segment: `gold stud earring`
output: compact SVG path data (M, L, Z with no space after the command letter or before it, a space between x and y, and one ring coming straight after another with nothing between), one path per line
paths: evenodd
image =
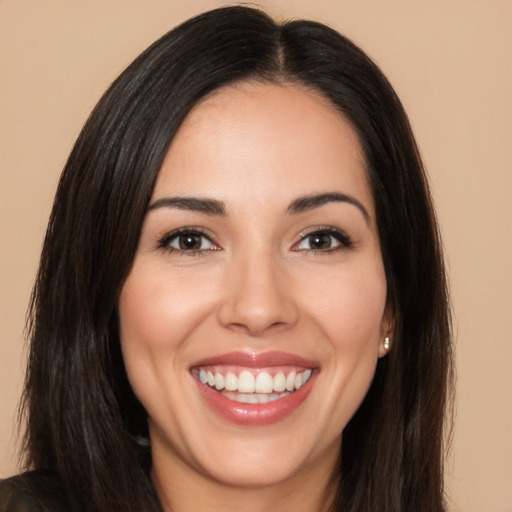
M390 347L391 339L387 336L384 341L384 349L387 351L389 351Z

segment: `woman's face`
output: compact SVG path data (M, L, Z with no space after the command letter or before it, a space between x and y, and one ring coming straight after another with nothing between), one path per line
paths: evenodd
M386 282L378 238L374 207L360 144L352 128L327 100L313 92L294 86L243 83L217 91L192 110L175 136L158 176L131 271L123 287L119 303L122 349L131 386L148 413L154 465L176 475L189 475L237 486L262 486L320 474L328 475L338 460L342 430L359 406L371 382L391 321L386 310Z

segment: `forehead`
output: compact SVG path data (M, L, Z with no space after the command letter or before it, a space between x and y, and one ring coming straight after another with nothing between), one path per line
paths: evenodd
M326 99L318 93L295 85L281 85L244 82L215 91L191 110L174 137L157 178L154 196L169 194L188 194L215 195L218 199L235 201L256 194L264 200L273 201L279 195L285 200L304 194L335 190L356 195L372 209L373 201L368 182L363 153L356 133L344 116Z

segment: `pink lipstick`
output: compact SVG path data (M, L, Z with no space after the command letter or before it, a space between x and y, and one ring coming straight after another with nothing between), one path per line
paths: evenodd
M251 426L267 425L280 421L295 411L307 397L313 386L318 374L316 362L298 356L281 352L269 352L258 354L237 352L207 358L196 363L191 368L191 373L195 380L202 396L213 411L226 420L240 425Z

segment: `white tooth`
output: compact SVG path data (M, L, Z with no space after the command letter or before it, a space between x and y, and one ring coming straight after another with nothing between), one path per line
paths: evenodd
M291 393L287 392L282 392L284 393L273 393L269 395L269 401L273 401L284 397L289 395Z
M295 389L297 390L301 388L303 383L302 381L302 377L300 373L296 375L295 382Z
M269 394L263 393L258 395L255 395L259 397L259 403L267 403L269 400Z
M245 401L246 403L255 404L259 403L259 399L257 394L245 394L246 398Z
M222 374L218 373L216 373L215 376L215 387L218 391L219 390L223 389L225 385L224 381L224 377Z
M277 392L283 392L286 388L286 377L285 377L283 372L278 372L274 377L274 379L273 390Z
M225 377L225 389L229 391L237 391L238 389L238 379L236 375L230 372L228 372Z
M202 384L206 384L207 382L207 375L205 370L203 369L201 369L199 373L199 379Z
M311 370L306 370L300 374L300 376L302 380L302 385L304 386L311 376ZM309 371L309 375L308 373Z
M211 371L207 371L207 377L208 385L211 387L213 387L215 383L215 378L212 372Z
M284 397L290 394L289 392L267 394L245 393L231 392L224 390L222 392L223 395L231 400L236 401L242 403L249 403L253 404L262 403L273 401Z
M273 378L269 374L265 372L260 372L255 381L255 393L271 393L273 389Z
M243 370L240 374L238 378L238 391L246 393L254 393L255 387L255 380L253 375L249 371Z
M294 391L295 387L295 379L296 375L295 371L293 371L287 376L286 383L286 389L291 392L292 391Z

